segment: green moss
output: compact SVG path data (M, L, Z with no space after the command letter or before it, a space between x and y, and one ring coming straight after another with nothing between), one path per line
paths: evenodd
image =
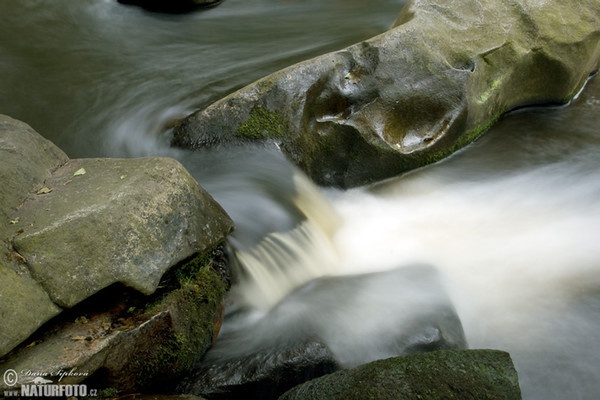
M105 388L98 392L97 397L100 398L114 398L118 397L119 393L119 390L111 387L112 388ZM93 397L87 397L87 399L91 399Z
M292 400L298 399L307 400L345 399L350 400L375 399L474 399L516 400L521 398L517 374L509 355L503 352L490 350L446 350L376 361L350 370L339 371L310 381L287 392L279 399Z
M161 283L163 292L156 294L152 302L137 317L140 321L147 320L163 312L169 312L165 321L156 323L152 333L153 337L148 343L144 343L136 349L136 357L132 359L126 369L135 377L135 387L147 390L159 389L175 381L189 370L211 345L220 326L223 298L229 286L216 268L224 261L219 259L220 251L216 250L207 255L198 255L183 262L172 270Z
M501 114L493 116L483 123L461 134L455 142L451 146L443 148L427 153L424 157L422 165L428 165L442 160L450 156L459 150L465 147L479 138L493 126L497 122L501 115Z
M279 138L284 136L289 131L286 122L276 113L271 111L264 107L254 107L251 111L246 121L245 121L237 127L237 134L246 138L256 140L260 139Z

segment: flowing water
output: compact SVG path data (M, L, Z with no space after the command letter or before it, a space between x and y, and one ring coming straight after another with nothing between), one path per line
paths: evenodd
M228 0L208 11L178 17L154 14L106 0L67 1L4 0L0 1L0 112L25 121L73 157L122 157L162 155L177 157L234 218L238 229L231 241L243 269L232 295L261 325L264 341L298 324L292 312L274 322L272 307L280 301L321 326L339 356L356 364L374 357L372 348L355 345L385 335L390 310L400 313L428 290L416 292L410 282L362 287L360 299L348 306L347 297L323 296L325 302L286 295L297 286L318 276L362 274L421 265L436 269L442 285L429 286L435 299L442 286L461 319L469 347L509 350L515 362L525 399L593 399L600 393L600 245L600 134L599 129L600 79L592 80L571 107L522 111L506 117L483 138L446 161L373 186L346 191L318 190L278 154L248 147L218 152L189 152L168 147L169 122L264 75L295 62L366 39L386 30L394 20L403 1L313 0ZM232 320L223 329L245 331L249 319Z

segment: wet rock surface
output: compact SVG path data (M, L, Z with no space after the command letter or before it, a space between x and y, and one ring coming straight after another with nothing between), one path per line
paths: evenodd
M237 357L222 357L219 351L209 353L199 366L180 384L177 390L183 393L197 393L209 399L276 399L283 393L289 389L308 380L336 371L339 367L332 353L323 343L308 340L303 342L287 343L275 343L255 350L249 355ZM223 342L228 342L226 337Z
M428 266L413 266L384 272L346 277L329 277L315 280L292 293L260 319L246 321L243 313L229 317L217 342L191 374L178 389L181 393L196 393L211 399L246 398L274 399L293 386L342 368L349 368L378 359L444 349L463 348L467 346L461 322L445 293L435 269Z
M377 361L348 370L341 371L310 381L287 392L279 398L283 400L376 399L446 399L453 398L469 400L488 399L519 400L521 396L516 370L508 353L491 350L444 350L423 354L392 358Z
M595 1L488 1L464 0L440 1L412 0L404 7L392 29L367 41L292 66L268 76L216 102L184 119L175 130L173 142L177 146L199 148L251 141L275 145L320 184L348 187L377 181L442 159L474 140L507 111L527 105L566 103L580 90L591 73L597 70L600 56L600 6Z

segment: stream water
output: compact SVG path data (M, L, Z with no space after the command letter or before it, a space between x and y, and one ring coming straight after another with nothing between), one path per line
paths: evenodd
M600 250L600 130L600 79L593 79L570 107L521 111L507 116L479 141L443 162L373 186L344 191L316 188L280 155L253 148L230 149L226 152L191 152L170 148L165 128L169 122L260 77L295 62L366 39L388 29L404 1L394 0L253 0L227 0L215 8L190 15L172 16L153 14L109 0L68 1L4 0L0 1L0 112L26 122L73 157L127 157L161 155L178 158L236 221L237 230L231 241L244 270L232 294L258 320L298 285L320 276L368 273L418 265L433 266L438 272L444 289L462 321L469 347L508 350L514 359L525 399L593 399L600 393ZM338 316L344 307L335 307L335 296L326 297L329 304L307 301L301 304L313 320L321 319L335 338L343 328L345 337L364 342L365 328L372 341L387 327L378 318L360 321L363 330L352 330L352 316L374 314L409 301L410 286L372 287L361 304L354 304L347 319ZM353 346L338 346L340 355L357 363L373 354ZM266 342L274 328L262 327ZM224 329L245 329L239 326L226 325Z

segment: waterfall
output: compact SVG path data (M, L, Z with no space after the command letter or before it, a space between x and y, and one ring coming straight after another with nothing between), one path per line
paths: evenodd
M333 243L333 236L339 226L340 220L338 214L327 200L303 173L297 172L293 175L294 186L297 192L293 199L295 205L305 218L294 229L284 232L271 232L253 247L234 251L236 271L243 282L232 290L237 301L246 306L262 310L268 310L294 289L314 278L334 274L337 270L339 258Z
M238 287L246 304L261 310L264 319L260 330L253 320L251 329L259 329L261 342L271 340L272 336L310 320L330 342L338 358L355 364L368 361L376 350L362 345L366 331L371 342L388 336L389 327L381 319L391 308L397 314L413 284L363 287L353 279L351 286L368 305L357 302L336 304L334 294L322 302L301 293L312 293L310 286L298 293L292 290L317 277L369 274L403 268L433 267L440 276L441 286L420 295L434 299L445 291L460 318L469 347L502 349L510 353L518 370L525 399L567 398L577 392L581 398L591 398L600 388L594 375L600 368L600 340L594 332L600 330L600 252L600 174L600 141L596 121L581 120L577 127L568 122L597 106L598 81L570 107L520 112L505 118L486 137L441 163L371 186L345 191L307 189L311 185L304 179L294 181L299 188L295 202L307 218L294 229L269 235L254 248L237 253L246 275ZM344 315L362 315L354 330ZM268 310L280 303L270 317ZM338 345L337 338L342 337L345 345Z

